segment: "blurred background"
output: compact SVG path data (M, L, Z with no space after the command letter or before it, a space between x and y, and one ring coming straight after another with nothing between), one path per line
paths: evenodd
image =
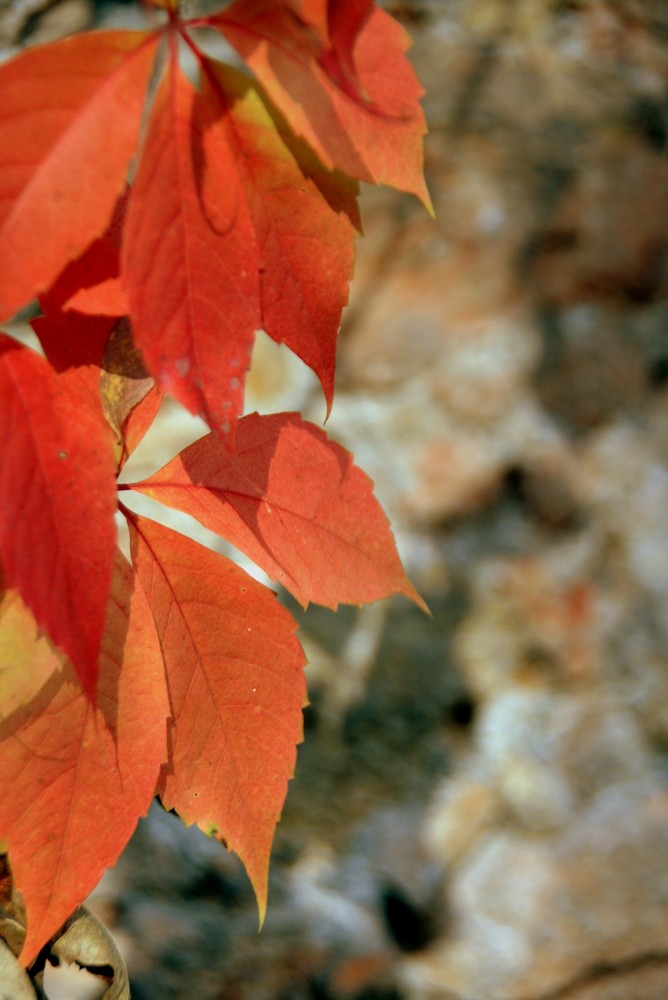
M436 211L436 222L413 200L386 190L365 190L357 273L340 340L338 390L328 432L347 446L375 481L411 576L433 610L430 620L402 599L358 611L295 610L310 661L305 740L275 843L267 921L259 935L253 894L238 859L156 806L89 904L112 930L129 964L134 1000L656 1000L668 997L668 151L668 2L658 0L387 0L385 5L415 39L411 57L426 90L426 172ZM132 4L92 6L88 0L0 0L0 43L6 51L96 24L132 26L140 15ZM301 409L320 422L325 410L309 372L264 340L255 354L248 408ZM150 450L137 460L157 467L199 429L168 408Z

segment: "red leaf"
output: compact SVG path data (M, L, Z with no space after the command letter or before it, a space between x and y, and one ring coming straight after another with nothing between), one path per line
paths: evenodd
M73 384L77 390L85 394L89 403L96 411L100 403L116 446L117 470L121 468L151 426L161 404L161 398L134 345L127 320L108 316L89 316L74 312L54 311L31 322L51 365L62 375L61 385Z
M97 710L92 705L78 683L70 664L53 650L26 609L13 607L14 628L32 648L31 663L44 677L44 685L31 701L0 722L0 837L7 842L15 881L26 903L28 932L22 955L27 963L96 885L105 868L114 864L133 832L139 817L145 814L154 795L160 767L167 757L166 720L169 711L159 647L151 614L142 589L133 586L131 570L123 558L118 555L100 654L100 673ZM11 672L18 666L11 655L0 667ZM6 606L0 606L3 628Z
M338 86L356 100L372 105L367 95L363 92L354 63L353 53L357 38L373 9L374 0L303 0L285 0L295 11L304 23L316 30L322 49L319 60L321 66Z
M255 330L262 326L275 340L285 343L319 374L329 404L332 399L336 337L353 267L353 242L358 224L354 183L324 172L313 156L275 121L245 76L207 60L199 95L175 66L159 92L146 148L130 202L123 270L137 342L160 385L226 437L243 408L243 383Z
M89 315L117 317L126 316L129 311L127 297L122 287L120 276L120 249L129 189L127 189L116 204L111 222L106 232L88 246L81 256L70 262L47 292L40 296L40 305L45 313L72 311Z
M374 5L374 0L282 0L291 7L302 21L315 29L321 42L325 45L340 49L346 49L346 57L351 55L357 36L370 15Z
M84 406L97 414L103 413L100 386L101 369L107 344L117 320L112 317L91 317L76 313L53 312L32 320L31 325L38 337L47 359L58 374L60 391L66 396L74 394L80 397ZM114 428L108 425L109 439L108 447L114 448L116 471L120 465L121 451Z
M224 163L221 148L236 150L235 163L239 176L239 196L247 202L257 250L254 266L259 278L260 325L277 343L284 343L318 374L329 408L333 397L336 344L342 311L348 300L348 286L354 270L354 242L361 229L356 200L357 183L325 170L305 144L295 139L280 117L273 115L247 77L211 60L204 75L201 96L196 105L196 120L206 138L204 144L209 166L203 185L204 199L212 204L214 191L230 181L213 166Z
M40 297L40 303L47 314L56 310L97 316L116 317L127 315L129 311L128 302L120 280L120 249L103 237L91 243L82 256L68 266L46 295Z
M422 140L426 127L419 101L423 91L404 54L410 42L402 28L382 10L373 7L368 17L362 0L342 0L330 11L328 25L331 49L324 47L318 31L300 21L285 4L278 6L274 0L239 0L206 21L226 36L258 76L269 95L297 133L305 138L327 167L336 167L351 176L374 183L385 183L416 194L430 209L430 200L422 174Z
M0 274L0 318L10 316L37 293L48 287L65 265L106 229L116 201L124 185L126 169L135 147L143 106L145 90L158 39L142 32L112 31L80 35L27 51L0 67L0 148L12 151L0 161L0 259L4 262Z
M221 149L226 161L218 166L223 184L216 190L216 203L208 207L214 218L207 218L202 203L199 179L193 159L193 143L199 140L193 126L194 89L174 61L157 94L144 151L131 196L126 227L122 270L129 301L136 342L161 390L169 392L193 413L202 415L220 432L230 434L235 417L243 407L243 378L248 367L254 331L259 325L255 242L243 201L239 202L233 151Z
M289 6L304 23L309 25L316 31L318 38L323 44L327 44L329 40L328 10L329 0L282 0L282 2Z
M241 857L256 892L262 919L266 905L268 863L272 839L295 763L296 747L302 736L301 709L306 701L303 652L294 635L295 622L269 591L228 560L153 522L129 515L133 561L154 614L166 666L172 713L170 768L164 772L160 795L167 809L175 808L187 824L195 823L207 833L216 835Z
M197 441L150 478L130 487L195 517L208 528L226 538L290 591L305 607L310 600L335 609L339 602L362 604L399 592L426 608L402 568L386 516L372 494L372 482L352 461L352 456L312 424L304 422L298 414L281 414L264 417L252 413L238 423L235 454L229 454L213 434Z
M98 403L97 412L86 395L56 373L43 358L0 333L0 425L4 431L3 460L0 464L0 552L8 585L17 588L36 619L73 662L82 682L91 696L95 688L98 655L110 585L116 538L114 519L116 496L113 454L110 435Z
M100 373L107 342L117 321L111 317L90 317L75 313L64 313L54 312L31 321L31 325L37 335L49 363L61 377L59 385L85 395L87 407L97 411L100 407Z
M147 375L142 360L134 346L127 319L118 320L112 316L89 316L75 312L56 312L35 319L31 323L51 364L62 376L61 385L73 383L78 390L86 395L90 406L97 410L100 403L116 446L117 470L121 468L151 426L161 404L161 398L152 379Z

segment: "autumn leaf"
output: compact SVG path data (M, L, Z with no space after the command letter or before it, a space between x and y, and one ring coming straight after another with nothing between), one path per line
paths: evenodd
M223 180L216 192L216 202L207 207L213 218L205 216L192 148L197 137L193 127L195 89L173 60L156 96L144 151L133 188L126 225L122 269L137 344L161 390L169 392L192 412L203 416L218 430L228 436L243 405L243 380L248 367L254 332L260 325L255 241L244 200L240 199L232 150L221 150L227 161L219 165Z
M298 0L282 0L315 35L314 51L319 52L318 60L324 71L344 90L358 101L370 103L368 96L363 93L355 68L353 54L357 38L364 24L372 12L375 0Z
M359 227L355 183L329 174L268 110L247 78L211 60L205 60L201 90L198 94L174 63L157 96L147 143L130 202L125 241L123 273L137 343L158 383L227 438L243 408L243 388L255 332L260 326L279 343L284 342L317 372L330 405L333 391L336 338L353 268L353 243ZM151 289L164 289L157 297Z
M207 833L216 835L242 859L256 892L261 918L265 913L269 855L273 836L296 760L296 745L302 737L301 711L306 699L303 652L294 635L295 623L273 594L229 560L153 522L128 513L133 562L154 614L166 668L173 721L170 730L170 766L163 771L160 794L166 809L175 809L187 824L195 823Z
M115 471L110 436L99 403L96 411L85 394L56 373L42 357L0 333L0 425L3 429L3 460L0 464L0 554L8 587L17 588L39 624L72 660L81 681L91 696L95 689L99 646L104 626L116 539L114 516L116 505Z
M71 384L87 398L89 406L97 411L101 407L113 439L117 471L121 468L150 427L160 407L161 397L135 346L127 319L110 316L88 316L75 312L54 311L33 320L31 324L50 363L61 376L61 386Z
M423 91L405 55L410 40L403 30L386 12L356 0L339 0L327 18L329 49L323 43L323 16L311 1L299 5L313 23L307 24L294 16L294 5L278 4L273 0L239 0L205 21L231 42L255 73L293 129L309 143L326 166L371 183L384 183L415 194L430 208L431 204L422 173L422 138L427 129L419 102Z
M354 51L357 38L374 7L374 0L285 0L305 24L316 30L321 49L318 59L321 66L337 85L354 99L373 107L373 103L363 91L359 80L354 62Z
M324 432L294 413L268 416L250 415L239 421L235 453L230 455L213 434L200 439L145 481L129 487L189 514L239 548L306 606L310 600L334 609L340 603L362 604L399 592L426 608L404 573L385 514L373 495L371 481L353 462L351 454L327 438Z
M52 675L60 670L64 657L54 654L53 647L44 633L40 634L33 617L16 590L0 590L0 724L14 712L22 708L34 699Z
M32 320L31 325L38 338L49 364L59 374L59 383L65 393L71 390L85 397L85 405L96 412L100 412L100 374L107 343L117 322L113 317L101 316L90 317L75 313L65 313L56 311Z
M98 282L93 282L89 285L79 288L65 304L65 310L74 310L81 314L96 316L110 316L119 317L126 316L129 311L127 299L120 275L108 277ZM99 248L100 256L108 250L103 243Z
M13 603L0 605L0 631L4 626L6 613L15 614L11 627L33 651L33 659L45 682L31 699L0 720L0 772L4 777L0 837L7 843L15 882L25 901L27 913L27 938L21 955L27 964L97 883L106 867L114 863L135 829L138 818L147 813L167 751L166 720L169 711L160 652L152 617L142 589L134 585L129 564L118 554L101 648L97 708L93 707L66 658L52 648L27 609ZM11 651L0 663L0 677L18 668Z
M350 454L296 414L242 417L245 378L257 329L288 347L316 372L331 407L337 334L353 268L354 242L358 234L357 179L389 183L430 202L422 176L420 87L406 58L407 38L396 23L370 0L237 0L216 15L184 20L177 0L155 0L165 23L156 32L96 32L33 48L0 67L0 320L37 296L43 315L32 321L46 358L0 333L0 425L4 432L0 485L0 839L29 912L24 958L29 962L119 855L156 791L166 805L240 854L265 913L270 848L303 730L304 658L291 617L271 592L223 557L127 510L134 570L115 551L116 474L145 434L166 390L214 430L134 489L193 515L251 557L300 599L334 607L401 593L425 607L404 573L386 517ZM260 83L203 55L189 29L207 25L224 34L245 58ZM194 83L179 66L179 49L189 47L200 76ZM162 39L167 53L153 82L150 70Z
M325 170L304 142L297 141L282 118L271 111L247 77L209 59L196 106L196 120L203 133L208 166L203 185L205 202L213 203L213 192L226 182L222 172L212 167L223 162L220 146L236 148L235 163L246 165L240 174L240 195L247 201L258 253L254 265L259 278L260 326L278 343L284 343L317 373L330 409L333 400L336 346L342 311L348 300L349 285L354 269L354 244L362 229L356 200L358 184L342 175Z
M30 49L0 67L0 149L12 151L0 159L0 258L3 264L0 276L0 318L6 318L52 283L62 269L106 229L116 201L124 187L126 170L135 148L143 107L145 91L159 36L141 32L111 31L85 34Z
M298 16L303 22L311 27L315 32L319 41L323 46L328 44L329 38L329 22L328 12L329 0L280 0Z
M47 315L56 312L71 312L100 317L108 316L119 317L126 316L129 311L127 298L122 287L120 272L120 250L122 242L122 233L129 192L129 187L116 203L110 224L104 234L89 244L81 255L69 263L46 292L40 296L40 305Z

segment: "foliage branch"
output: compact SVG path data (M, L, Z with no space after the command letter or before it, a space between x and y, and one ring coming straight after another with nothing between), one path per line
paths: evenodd
M270 847L294 764L306 694L295 621L267 589L222 555L131 511L121 500L132 489L188 513L243 551L303 604L358 605L398 592L423 604L403 571L386 517L349 453L295 413L243 415L244 382L257 329L290 348L318 375L329 409L333 399L336 339L353 267L358 181L390 184L430 203L422 175L421 89L405 56L407 41L402 28L371 0L236 0L216 14L188 19L175 5L158 4L147 31L99 30L26 50L0 68L0 321L38 298L40 313L33 323L43 354L0 333L0 563L0 837L27 914L20 960L28 965L116 860L154 797L240 854L264 915ZM165 392L207 421L211 431L141 483L118 483L126 462L151 425ZM247 65L244 73L207 55L206 34L225 38ZM118 551L115 516L119 508L130 526L131 564ZM195 82L181 67L184 49L198 66Z

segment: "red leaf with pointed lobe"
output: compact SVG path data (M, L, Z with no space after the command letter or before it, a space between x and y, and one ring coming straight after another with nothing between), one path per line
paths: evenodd
M159 38L142 32L108 31L80 35L26 51L0 67L0 149L12 151L0 161L0 258L4 262L0 276L0 318L6 318L53 282L61 270L107 228L115 203L124 186L127 167L135 149L148 79Z
M387 518L373 495L371 480L353 463L351 455L312 424L303 421L298 414L280 414L263 417L253 413L239 421L235 454L229 454L213 434L198 440L151 477L130 487L191 515L243 551L274 579L278 580L305 606L311 601L333 608L340 603L362 604L400 592L425 609L424 603L406 577L398 555Z
M103 631L116 541L114 514L116 507L115 473L110 434L98 403L97 411L90 403L90 398L73 383L59 377L42 357L0 333L0 425L3 429L3 460L0 464L0 554L8 586L17 588L39 624L72 660L80 679L90 695L94 695L100 639Z
M126 225L122 271L129 302L136 342L161 390L169 392L193 413L204 416L213 428L229 436L235 417L243 408L243 379L249 364L254 331L259 327L255 239L243 200L239 196L233 150L221 149L225 161L218 165L222 183L215 191L215 201L204 207L201 194L201 163L194 163L194 147L202 140L193 127L193 108L196 91L173 60L155 98L145 147L132 192Z
M67 660L54 651L24 606L21 621L12 623L33 650L30 660L44 678L44 685L31 700L0 721L0 774L2 778L2 809L0 813L0 838L8 844L15 885L22 892L27 911L27 936L22 955L26 964L95 886L106 868L114 864L136 827L138 818L146 813L154 795L161 765L166 759L168 702L160 651L152 616L142 589L135 586L129 566L121 555L117 557L101 650L97 709L88 700ZM0 663L0 671L16 669L16 659ZM0 605L0 625L4 609Z
M324 172L312 155L271 115L246 77L207 59L199 95L175 66L159 92L147 143L130 202L123 269L137 343L159 384L226 437L243 408L243 385L255 331L262 326L276 341L284 342L317 372L330 405L333 392L336 337L353 267L353 244L358 225L354 183Z
M269 856L275 827L280 815L302 735L301 710L306 701L303 652L294 635L295 623L273 594L229 560L153 522L129 514L133 563L153 611L165 661L173 721L170 728L170 765L163 773L160 795L166 808L176 810L185 822L217 836L242 859L256 892L261 918L265 913Z
M284 343L314 370L322 385L329 410L333 399L336 344L343 307L347 304L349 285L354 269L354 243L361 230L356 198L358 183L324 169L306 145L295 137L277 115L273 115L247 77L209 60L196 107L196 125L206 137L204 144L209 166L204 179L203 192L205 201L213 204L214 192L228 182L223 171L212 166L223 163L220 148L236 148L235 162L239 175L239 196L247 202L257 250L253 264L259 279L260 325L277 343Z
M311 145L325 165L371 183L385 183L417 195L429 209L431 205L423 176L422 137L427 129L419 102L423 91L405 55L410 41L401 27L383 11L374 7L368 15L361 0L342 1L328 20L332 48L327 50L309 25L303 24L286 5L277 6L275 0L238 0L206 22L226 36L250 66L293 129ZM353 20L347 23L348 10L353 12Z

